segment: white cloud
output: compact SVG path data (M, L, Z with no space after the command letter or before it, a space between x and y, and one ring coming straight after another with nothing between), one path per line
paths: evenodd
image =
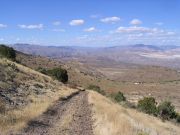
M128 37L132 37L132 35L134 39L134 37L138 38L136 37L142 37L142 38L146 37L148 39L154 38L155 39L168 38L173 37L171 38L178 36L176 35L178 34L173 31L166 30L155 28L143 27L132 26L128 27L120 27L115 30L110 32L112 34L118 33L122 35L121 36L131 35Z
M120 33L106 34L100 34L102 35L96 34L80 35L76 37L74 37L68 40L67 43L69 45L73 44L85 46L89 45L94 46L114 46L123 45L136 44L140 43L147 44L162 45L175 44L180 43L180 38L177 32L175 35L168 35L169 30L153 28L149 28L147 27L145 28L149 30L143 33L136 32L134 33L127 32L129 33L124 32ZM167 42L162 42L165 41ZM149 31L151 32L148 32ZM149 35L150 34L152 35Z
M8 25L2 24L0 24L0 28L6 28L7 26Z
M161 26L162 24L163 26L163 22L158 22L154 24Z
M81 19L77 19L79 20L71 20L69 24L72 26L74 26L83 25L85 21Z
M100 21L104 23L115 23L121 20L119 17L113 16L114 17L109 17L101 19Z
M4 41L4 38L0 38L0 41Z
M89 32L93 32L98 30L94 27L91 27L86 29L83 31Z
M65 32L65 29L54 29L51 31L58 32Z
M43 29L43 24L39 24L35 25L34 24L30 25L26 25L22 24L23 25L18 25L20 28L25 29Z
M162 29L155 28L143 27L133 26L129 26L131 27L120 27L116 29L117 30L110 32L113 33L146 33L150 35L159 33L163 34L161 33L165 34L166 33L168 35L176 34L174 33L176 32L166 31Z
M166 35L175 35L177 33L170 31L166 33L168 34Z
M138 19L132 19L134 20L130 21L130 24L134 25L138 25L143 24L141 23L143 22Z
M131 33L138 32L136 33L147 32L154 32L158 29L155 28L151 29L152 28L142 27L133 26L129 27L122 27L116 28L118 29L114 32L119 33Z
M58 26L62 23L60 21L56 21L52 23L53 25Z

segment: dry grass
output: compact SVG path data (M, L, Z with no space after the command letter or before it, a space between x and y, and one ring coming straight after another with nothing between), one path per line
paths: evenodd
M92 84L100 86L104 91L110 94L115 92L122 91L126 96L128 101L133 102L137 102L141 97L145 96L150 95L154 97L159 101L168 100L172 102L178 112L180 111L180 73L175 70L163 67L153 66L137 65L135 64L119 63L105 59L97 59L97 57L83 58L73 59L69 58L64 60L64 64L58 61L61 59L54 60L43 57L33 56L21 54L18 54L18 60L24 64L34 69L41 67L54 68L52 67L62 66L68 70L69 80L70 83L79 85L85 88ZM136 86L135 82L145 82ZM102 74L106 76L104 78Z
M29 121L40 115L47 110L50 105L51 105L60 98L63 97L69 96L71 94L77 91L78 90L72 89L70 89L65 87L63 88L62 86L62 89L60 89L54 93L49 93L46 95L38 97L33 97L31 98L33 102L24 108L15 110L12 110L5 113L5 115L0 115L0 129L1 133L2 133L6 134L10 132L14 133L19 130L26 126Z
M4 134L13 133L25 127L29 121L35 118L40 115L47 110L47 108L60 98L69 96L71 94L79 90L75 89L72 89L65 86L57 81L53 80L48 76L42 74L31 69L5 59L0 59L0 64L2 65L15 64L15 65L18 69L18 71L15 76L14 81L19 84L28 86L27 90L29 91L28 96L26 94L26 90L22 91L21 95L22 94L25 94L21 97L24 101L25 100L31 101L25 106L21 106L10 109L6 109L4 113L0 113L0 135ZM42 84L42 88L37 89L43 92L40 94L35 93L31 88L34 88L35 84L39 84L41 86ZM7 104L4 105L8 106ZM15 98L17 97L12 97Z
M68 70L69 80L70 83L78 85L87 88L90 84L96 85L101 87L101 89L110 94L115 92L122 91L126 96L128 101L133 102L137 102L141 97L145 96L150 95L154 97L159 101L168 100L172 102L178 112L180 111L180 74L175 70L162 67L154 66L146 66L113 62L105 59L103 60L98 60L95 58L83 60L79 59L68 59L67 61L63 61L67 64L64 64L58 61L49 59L44 57L30 56L28 55L18 54L18 59L24 64L36 70L39 66L44 67L51 68L59 66L62 66ZM135 82L145 82L136 86ZM102 77L102 74L106 76L107 77Z
M94 131L95 135L147 135L179 135L180 133L180 128L177 126L169 122L163 122L160 120L154 117L144 114L132 109L128 109L114 103L105 97L95 92L91 91L89 91L89 103L93 105L93 119L95 120L94 125Z

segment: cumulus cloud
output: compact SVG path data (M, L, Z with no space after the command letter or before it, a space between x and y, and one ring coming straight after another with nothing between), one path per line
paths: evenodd
M119 17L113 16L114 17L109 17L101 19L100 21L104 23L115 23L121 20Z
M4 38L0 38L0 41L4 41Z
M34 24L30 25L26 25L22 24L23 25L18 25L20 28L25 29L43 29L43 24L39 24L35 25Z
M2 24L0 24L0 28L6 28L7 26L8 25Z
M58 26L62 23L60 21L56 21L52 23L53 25Z
M178 36L176 35L178 34L173 31L166 30L157 28L141 27L133 26L129 26L131 27L120 27L115 30L110 32L112 34L118 33L122 35L120 36L127 36L128 34L128 37L133 38L137 38L142 39L146 38L148 39L152 38L157 39L168 38L172 37L171 38Z
M65 29L54 29L51 31L58 32L65 32Z
M143 22L138 19L132 19L134 20L130 21L130 24L133 25L138 25L143 24L141 23Z
M69 24L72 26L74 26L83 25L85 21L81 19L77 19L79 20L71 20Z
M89 27L91 28L84 29L84 31L89 32L93 32L98 30L94 27Z
M129 27L122 27L116 28L118 29L114 32L121 33L130 33L139 32L137 33L146 32L154 32L158 29L155 28L151 29L152 28L142 27L133 26Z

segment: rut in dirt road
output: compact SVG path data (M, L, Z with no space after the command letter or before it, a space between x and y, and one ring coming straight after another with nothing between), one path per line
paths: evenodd
M91 111L90 107L88 103L88 96L86 91L82 91L63 101L61 100L58 101L43 114L36 119L37 120L32 121L29 123L27 128L26 128L20 133L17 135L93 135L91 112Z

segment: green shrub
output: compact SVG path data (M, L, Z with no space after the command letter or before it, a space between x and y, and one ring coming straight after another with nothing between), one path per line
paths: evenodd
M172 102L167 101L163 101L165 102L160 103L158 107L158 113L161 118L165 120L176 118L177 115L175 111L175 107L170 103Z
M180 114L177 114L176 120L178 124L179 122L180 124Z
M100 87L95 85L89 85L88 88L89 89L97 91L101 90L100 89Z
M47 70L45 68L39 67L36 69L38 72L44 73L42 74L47 74Z
M117 102L127 101L126 100L126 98L123 93L119 91L119 92L111 95L112 98Z
M5 46L6 45L0 45L0 55L1 57L5 57L12 60L15 60L16 56L16 52L13 48Z
M99 86L94 85L90 85L86 88L92 90L93 90L103 95L105 95L105 92L102 90L101 90Z
M138 101L138 106L137 106L139 110L144 112L148 114L158 115L157 114L157 109L156 104L157 104L154 98L152 97L144 97L143 99Z
M56 79L64 83L66 83L68 81L68 77L67 70L60 68L55 68L53 69L47 70L47 74L52 76L56 78L54 79Z
M68 80L68 75L67 70L63 69L59 67L59 68L48 69L48 70L41 67L38 67L37 71L38 71L44 74L51 76L60 81L64 83L66 83Z

